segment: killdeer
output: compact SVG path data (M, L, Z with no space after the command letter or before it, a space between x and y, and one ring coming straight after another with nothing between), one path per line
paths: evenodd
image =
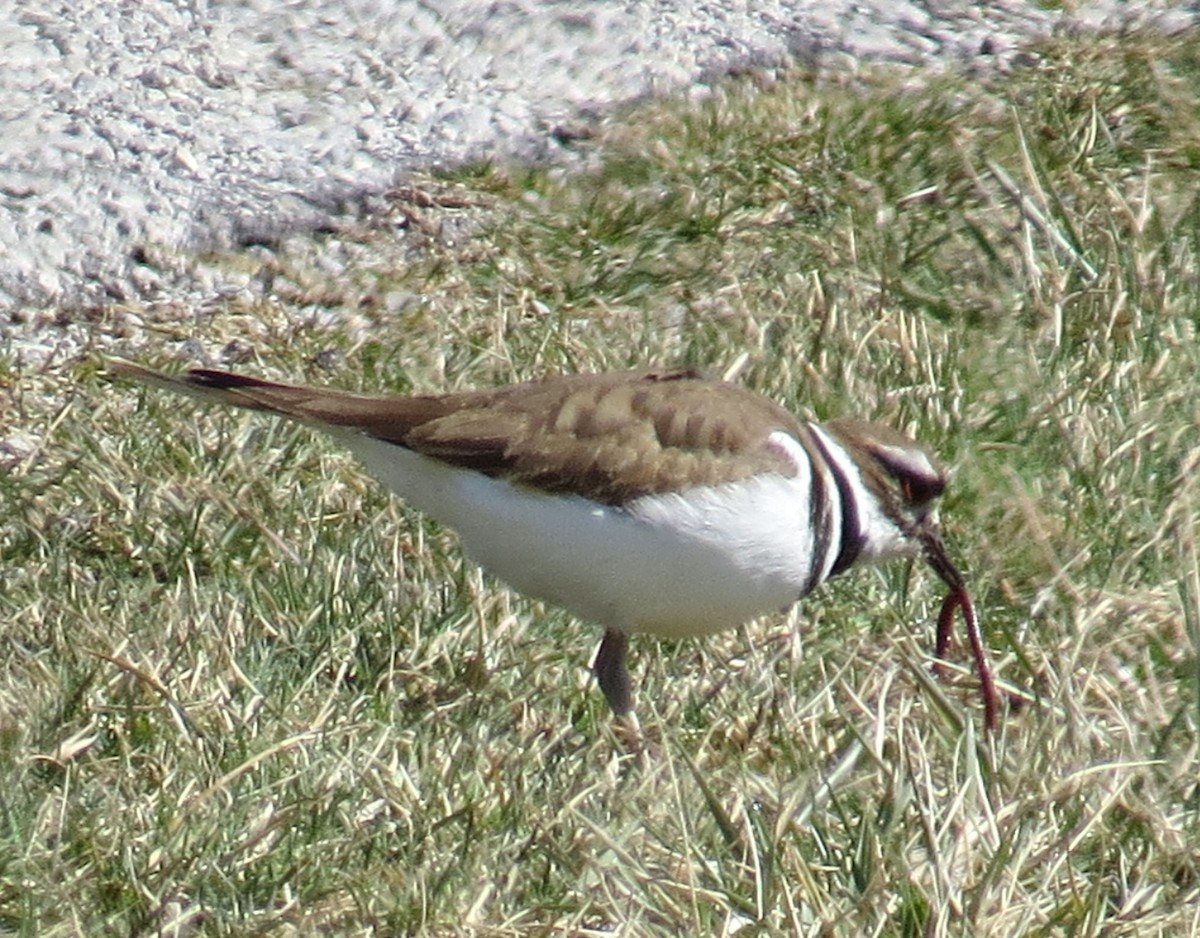
M946 476L923 446L887 426L847 419L807 424L766 397L690 370L654 370L563 376L487 390L402 397L371 396L276 383L222 371L199 368L174 377L127 362L112 362L113 373L212 402L276 414L318 428L344 444L390 489L458 534L473 560L519 591L556 604L606 630L592 666L599 685L615 715L632 715L633 691L626 663L629 635L637 631L678 638L713 633L789 606L826 580L857 565L922 555L951 588L939 618L937 654L946 652L956 606L964 608L990 728L998 721L995 690L963 578L947 555L938 532L935 503L946 485Z

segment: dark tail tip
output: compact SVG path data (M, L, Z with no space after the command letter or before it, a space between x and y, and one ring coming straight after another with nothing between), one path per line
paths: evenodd
M272 386L271 382L249 376L213 369L196 368L188 371L186 375L187 381L194 385L218 389L261 388Z

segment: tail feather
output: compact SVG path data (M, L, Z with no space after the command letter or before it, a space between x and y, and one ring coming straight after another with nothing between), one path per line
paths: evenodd
M450 408L444 398L433 396L397 397L361 395L349 392L284 384L214 369L194 369L179 375L171 375L122 360L110 360L109 373L207 402L270 413L326 430L340 428L360 431L389 442L404 444L406 437L415 427L445 414Z
M162 389L183 394L210 403L218 403L237 407L278 413L287 416L301 416L291 412L301 389L241 375L210 369L194 369L180 375L173 375L143 367L128 361L114 360L109 362L109 370L112 374Z

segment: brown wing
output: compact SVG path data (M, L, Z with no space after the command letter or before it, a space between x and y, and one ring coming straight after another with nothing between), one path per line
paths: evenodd
M605 504L620 504L639 496L673 491L689 485L715 485L770 470L791 476L796 471L788 458L766 440L773 431L783 429L803 437L793 416L769 400L736 386L702 379L694 372L642 372L573 376L499 389L479 400L411 429L403 444L434 458L547 491L579 493Z
M493 389L427 396L381 397L285 385L203 368L175 378L118 361L111 368L119 374L225 404L276 413L317 426L352 428L445 462L547 491L578 493L607 504L620 504L638 496L673 491L689 485L710 485L737 480L768 470L791 476L796 470L786 455L766 442L771 433L782 428L804 442L808 437L791 414L768 399L731 384L706 380L694 371L648 371L565 376Z

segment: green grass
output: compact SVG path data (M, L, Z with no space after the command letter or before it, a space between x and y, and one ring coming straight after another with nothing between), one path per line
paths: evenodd
M341 246L356 261L334 278L295 244L274 259L274 298L234 301L202 315L119 309L63 329L88 335L88 354L37 362L0 348L0 934L27 935L1184 935L1200 928L1197 654L1200 650L1200 46L1195 37L1064 41L1037 49L1036 64L989 79L877 74L843 86L794 76L767 89L728 85L703 104L648 103L612 120L583 170L477 167L426 184L481 205L423 208L400 239L379 228ZM634 641L642 720L660 751L644 759L627 756L587 675L596 629L507 592L461 559L453 535L387 497L344 455L303 429L207 409L105 379L98 352L171 364L196 348L250 372L354 388L439 389L492 384L550 372L686 362L726 371L808 415L858 414L911 430L956 469L942 513L953 552L967 570L1008 701L1000 734L985 738L972 680L931 681L928 656L941 588L923 569L903 565L845 576L783 614L702 642ZM207 258L246 270L250 258Z

